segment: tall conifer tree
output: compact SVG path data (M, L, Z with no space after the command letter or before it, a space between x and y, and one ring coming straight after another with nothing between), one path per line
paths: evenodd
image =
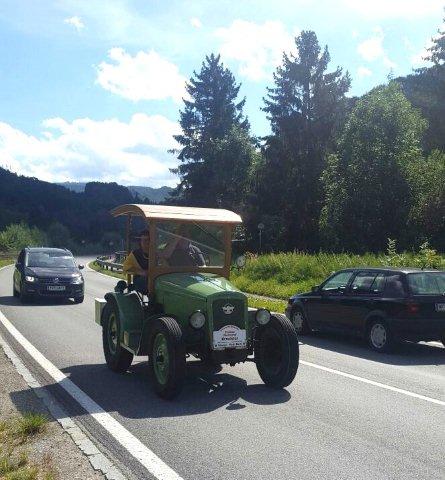
M252 147L248 136L249 124L243 113L245 99L237 100L240 88L230 70L224 67L219 56L212 54L204 59L200 73L195 72L186 87L189 98L184 100L184 109L180 113L180 123L183 133L174 137L181 146L177 153L180 164L173 172L179 175L180 183L175 192L180 201L189 205L204 206L228 206L235 201L232 195L226 193L228 184L241 181L249 166L249 152L242 148L238 150L244 153L238 158L228 155L223 145L233 145L233 141L238 141L247 145L247 150Z
M283 55L283 62L274 75L275 86L268 89L264 110L268 114L273 134L266 139L265 152L266 159L263 169L259 174L264 180L259 182L258 201L262 203L261 213L283 218L280 248L318 249L317 236L322 194L320 178L325 165L326 154L334 144L334 134L341 120L346 104L345 95L351 85L348 73L343 74L341 67L332 72L327 72L330 57L327 47L322 52L315 33L311 31L303 31L295 40L297 54Z

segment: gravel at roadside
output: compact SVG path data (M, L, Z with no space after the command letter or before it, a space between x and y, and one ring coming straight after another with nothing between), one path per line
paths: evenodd
M29 460L34 464L49 467L54 474L54 479L87 480L97 480L106 478L101 474L95 471L84 454L79 449L72 439L52 417L43 403L27 385L0 347L0 421L10 421L27 412L41 413L50 419L43 432L28 439L25 446Z

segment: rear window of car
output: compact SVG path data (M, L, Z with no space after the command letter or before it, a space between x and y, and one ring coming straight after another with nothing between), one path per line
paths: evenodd
M358 273L354 279L351 285L351 289L352 293L361 294L377 294L382 292L385 283L385 279L384 274L375 272L368 272L364 271Z
M422 272L420 273L413 273L408 275L408 283L410 291L413 295L441 295L445 294L445 272Z

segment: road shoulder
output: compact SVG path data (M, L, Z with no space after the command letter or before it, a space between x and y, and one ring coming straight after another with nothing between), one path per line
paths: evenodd
M37 466L43 471L50 471L50 478L69 478L73 480L123 479L118 471L111 471L105 476L100 472L102 464L109 464L106 458L83 433L79 428L70 418L63 414L63 410L54 400L37 382L0 336L0 376L2 380L0 387L0 421L7 423L15 422L28 412L44 415L49 420L43 432L26 441L26 452L29 459L29 465ZM18 444L19 452L22 448Z

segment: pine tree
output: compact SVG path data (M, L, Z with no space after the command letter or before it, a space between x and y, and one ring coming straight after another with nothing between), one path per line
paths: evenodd
M183 133L174 137L182 148L177 152L180 165L171 171L180 176L180 183L174 193L184 204L200 206L219 206L231 202L224 197L224 183L230 182L230 175L234 183L246 172L245 157L239 161L222 150L222 146L231 144L230 137L245 140L242 133L247 134L249 129L248 121L243 114L245 99L237 100L240 87L230 70L224 67L219 57L212 54L204 59L200 73L194 73L187 85L188 99L184 99L184 110L180 112L180 123ZM218 174L224 171L224 179Z
M257 198L263 203L262 213L284 218L283 235L281 248L313 249L317 247L317 235L322 193L320 177L325 165L326 154L334 144L335 133L341 121L346 104L345 95L350 86L349 73L343 74L342 69L338 67L334 72L327 73L330 57L327 46L322 52L315 33L311 31L303 31L295 40L297 51L295 55L283 54L283 62L274 75L275 86L268 89L264 110L268 115L273 134L266 139L264 170L261 174L265 181L261 182Z
M444 26L438 31L438 35L432 39L433 45L428 49L429 53L427 59L432 61L436 66L440 65L445 66L445 17L444 19Z

